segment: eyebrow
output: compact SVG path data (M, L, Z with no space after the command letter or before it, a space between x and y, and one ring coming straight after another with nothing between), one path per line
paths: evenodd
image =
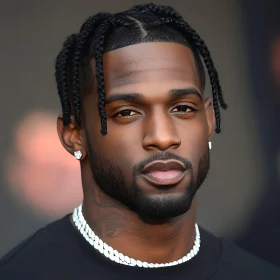
M105 104L107 104L118 101L130 101L134 102L143 100L145 99L143 95L139 93L117 93L119 94L114 94L107 98L106 99Z
M144 95L140 93L116 93L110 96L111 97L106 98L105 104L107 104L118 101L129 101L133 102L142 101L145 99ZM194 88L187 88L185 89L173 89L169 91L169 98L172 100L182 97L190 95L195 95L199 97L202 101L202 96L199 91Z
M186 96L191 95L195 95L199 97L202 101L202 96L200 92L197 89L193 88L186 88L184 89L173 89L169 91L169 95L170 99L175 99Z

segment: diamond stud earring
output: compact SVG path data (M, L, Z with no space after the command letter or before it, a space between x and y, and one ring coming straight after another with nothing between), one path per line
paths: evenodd
M75 151L74 153L74 157L78 160L80 160L82 156L82 152L80 151Z

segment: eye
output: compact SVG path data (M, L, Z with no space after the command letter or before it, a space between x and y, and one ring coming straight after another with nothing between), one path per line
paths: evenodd
M177 113L190 113L195 111L195 109L187 105L179 105L175 107L172 111L172 112Z
M126 109L127 110L123 110L119 112L118 113L116 116L117 117L129 117L137 114L135 111Z

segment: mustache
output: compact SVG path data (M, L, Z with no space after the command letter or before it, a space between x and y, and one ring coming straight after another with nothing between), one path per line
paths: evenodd
M186 169L188 169L192 170L193 168L191 161L185 158L179 156L170 152L166 152L162 153L158 153L154 155L149 158L142 161L136 164L133 168L133 173L140 173L143 168L148 164L154 161L159 160L175 160L179 161L183 163Z

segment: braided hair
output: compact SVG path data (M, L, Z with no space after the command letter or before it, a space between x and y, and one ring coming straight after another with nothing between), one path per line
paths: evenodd
M61 103L63 116L63 124L67 126L70 122L71 115L73 115L77 124L81 127L81 101L84 96L92 92L93 84L91 62L94 58L96 63L95 72L98 90L98 108L101 121L101 134L107 135L107 120L105 106L105 99L106 95L105 88L103 68L103 54L109 51L135 44L146 42L172 42L181 44L190 48L194 56L196 69L201 83L204 88L205 84L205 75L202 58L207 69L212 89L213 104L216 122L216 134L221 132L220 124L221 122L220 107L226 110L227 106L224 100L217 71L215 67L209 51L205 43L191 26L184 20L180 14L171 7L152 4L138 5L128 10L116 14L104 13L99 13L94 16L89 17L82 26L79 33L70 35L65 41L61 50L56 59L55 73L57 88Z

